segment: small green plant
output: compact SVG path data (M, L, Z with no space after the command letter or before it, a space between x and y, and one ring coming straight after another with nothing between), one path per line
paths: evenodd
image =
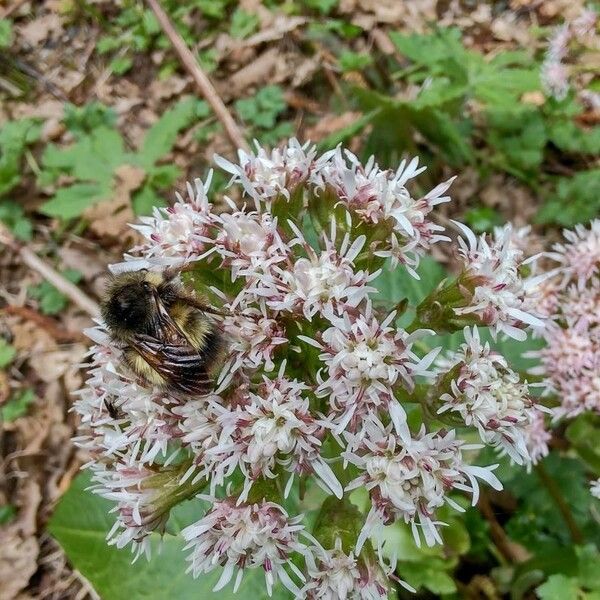
M11 46L13 39L13 31L12 22L7 19L0 19L0 49L7 48Z
M12 232L17 239L23 241L30 241L32 238L32 230L33 228L31 220L26 216L22 206L10 200L0 201L0 219Z
M41 128L40 120L27 118L8 122L0 126L0 199L20 183L23 170L23 162L27 148L39 139Z
M9 399L0 409L0 420L6 422L11 422L27 414L29 407L35 400L35 394L33 390L28 388L19 391L12 395Z
M5 525L11 522L15 518L16 514L16 508L8 503L4 505L0 506L0 526Z
M153 206L165 205L159 196L160 191L173 184L180 174L179 168L172 164L161 164L161 160L172 148L180 131L210 114L208 105L202 101L187 98L168 111L148 130L138 150L134 152L127 150L121 133L112 126L111 112L94 105L87 113L71 110L66 117L77 139L74 144L66 148L50 145L46 148L42 158L43 171L40 175L40 183L47 185L56 181L61 174L69 175L74 180L73 184L58 188L53 198L44 203L40 209L44 214L66 220L78 217L90 206L111 199L120 181L117 170L126 165L142 170L143 180L132 194L131 201L135 214L144 214L150 212Z
M249 137L255 137L268 146L274 144L281 139L291 134L292 127L290 122L278 122L279 118L288 108L281 87L274 85L269 85L260 89L253 97L237 100L234 105L241 120L245 124Z
M11 345L3 338L0 338L0 368L3 368L9 365L13 360L16 355L16 349Z
M241 8L237 8L231 16L230 35L234 38L243 39L249 36L253 33L257 31L259 23L258 15L247 12Z
M430 164L448 163L456 167L475 166L483 180L491 172L504 172L518 179L547 201L538 215L538 221L569 225L595 217L600 207L600 171L594 165L594 157L600 153L600 126L580 126L575 119L585 108L571 95L561 102L543 97L540 80L541 58L523 50L500 53L491 58L464 46L459 29L441 28L427 34L390 33L390 37L403 61L391 76L399 88L390 95L389 90L354 89L354 98L365 115L360 130L369 127L364 154L375 153L385 163L394 161L404 152L424 154ZM361 68L360 56L346 53L340 59L342 68ZM558 160L569 165L570 174L557 174L556 165ZM408 86L415 91L409 100L396 93ZM355 126L342 133L347 136L357 134ZM478 215L469 217L477 221Z
M28 290L29 296L39 302L40 311L44 314L49 315L54 315L63 311L68 304L68 299L46 280L37 285L31 286ZM81 280L82 274L78 271L74 269L68 269L63 272L63 276L69 281L73 283L77 283Z

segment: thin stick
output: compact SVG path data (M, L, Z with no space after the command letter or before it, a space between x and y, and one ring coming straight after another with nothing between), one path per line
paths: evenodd
M234 148L248 150L249 148L237 124L224 104L210 80L197 63L196 59L172 24L169 18L157 0L147 0L148 4L154 13L165 34L169 39L182 64L193 79L203 96L211 106L217 118L221 123Z
M539 478L543 484L559 510L569 530L573 542L577 544L583 543L583 536L575 520L572 512L569 506L563 497L561 490L557 483L546 470L542 463L538 463L534 468Z
M3 10L0 14L0 18L2 19L6 18L20 7L27 0L17 0L10 6L9 6Z
M80 331L71 331L65 328L59 322L28 307L15 305L8 305L0 310L0 314L14 315L30 321L46 331L59 343L80 342L89 342L88 338Z
M509 563L513 564L523 562L529 557L523 548L508 538L504 530L498 521L495 514L486 492L481 490L478 507L483 517L487 520L490 527L490 534L496 546L500 553Z
M98 303L93 300L44 261L37 256L34 252L25 246L18 243L10 231L4 225L0 223L0 242L14 250L20 257L24 264L39 274L84 311L93 317L99 316L100 312Z

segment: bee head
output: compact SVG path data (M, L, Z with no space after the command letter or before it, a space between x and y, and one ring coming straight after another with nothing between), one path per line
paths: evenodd
M123 273L115 276L109 285L107 295L102 307L102 315L108 327L113 330L125 330L135 332L143 332L155 317L157 309L157 299L159 295L159 290L164 284L164 279L161 274L143 270L135 272Z

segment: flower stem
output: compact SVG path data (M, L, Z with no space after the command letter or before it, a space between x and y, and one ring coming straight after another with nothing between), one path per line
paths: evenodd
M561 491L557 483L550 475L542 464L538 463L535 467L536 473L557 506L570 532L571 537L574 543L579 544L584 542L583 536L575 520L572 512L570 508L563 498Z

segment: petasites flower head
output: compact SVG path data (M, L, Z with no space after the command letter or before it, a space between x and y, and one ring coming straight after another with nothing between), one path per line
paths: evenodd
M313 170L316 154L316 147L308 142L302 145L294 138L290 140L284 147L274 149L269 153L256 142L256 153L238 150L238 156L239 164L234 164L220 156L215 156L215 163L232 176L230 184L238 183L242 185L244 192L254 200L257 210L262 210L263 206L270 208L271 202L281 195L288 199L294 190L309 178Z
M398 521L411 525L416 542L441 543L436 511L446 504L460 510L452 494L467 492L476 503L480 480L500 489L493 468L470 465L470 451L483 447L464 442L478 434L483 443L509 453L514 462L532 463L546 453L549 434L525 382L468 326L481 325L522 340L525 327L541 325L534 308L543 293L545 310L556 326L591 336L599 321L585 314L595 307L594 284L577 285L574 273L596 276L596 264L580 256L593 246L592 235L579 252L557 248L555 254L574 264L569 280L569 314L554 315L561 284L558 277L542 287L543 277L524 258L528 231L502 228L492 241L464 229L460 252L465 263L463 272L425 297L388 304L379 278L386 263L417 278L419 259L445 237L432 212L448 199L449 179L423 195L412 195L410 181L422 171L417 159L405 159L396 169L381 169L372 158L363 166L355 155L338 148L319 157L314 146L291 140L280 149L240 152L238 165L220 158L216 162L232 175L230 186L215 202L208 201L210 175L168 209L160 209L134 227L143 240L114 271L148 270L138 295L151 294L152 316L135 327L99 324L88 332L93 341L86 383L73 407L81 419L77 443L87 454L94 492L112 500L117 519L108 541L119 547L130 546L136 556L149 553L151 532L163 533L172 508L185 501L196 501L197 521L178 534L186 539L190 572L196 577L222 568L215 589L240 588L245 570L259 568L269 594L282 586L299 599L383 600L401 585L395 559L383 545L379 529ZM598 370L582 341L581 356L564 360L582 374L569 393L593 395ZM444 366L433 366L445 332L462 331L466 341ZM201 370L207 384L201 393L183 395L173 383ZM361 511L349 498L358 487L369 492ZM165 283L173 276L181 282L177 291Z
M234 592L239 588L245 569L261 568L264 572L267 591L270 597L275 582L280 581L291 593L298 594L300 589L287 572L286 566L303 581L303 576L291 561L292 553L307 553L307 546L298 540L303 528L301 515L290 518L282 507L275 503L263 500L252 504L238 504L237 498L218 499L204 498L212 503L211 508L201 520L185 528L181 534L188 543L185 550L190 550L188 571L195 577L212 571L220 565L224 570L212 591L218 591L228 584L235 575Z
M599 273L600 265L600 219L594 219L588 228L581 224L576 225L573 230L564 230L563 232L566 242L556 244L549 256L561 264L565 282L572 279L581 286Z
M504 228L496 230L494 239L489 240L483 235L477 238L469 228L459 222L453 222L463 233L466 239L459 238L459 251L464 263L463 273L459 278L459 287L468 301L467 305L455 307L454 312L458 315L476 315L484 325L490 326L493 332L501 332L517 340L523 340L527 337L524 328L528 326L539 328L544 326L543 320L531 310L524 310L527 295L536 290L540 281L548 277L547 273L534 278L523 278L520 273L521 267L535 260L537 256L524 260L522 251L516 243L511 225L507 224Z
M418 331L409 335L403 330L397 330L392 325L396 315L393 311L382 322L373 314L372 305L368 302L362 314L352 315L348 312L341 318L329 314L332 326L326 329L317 339L302 337L305 341L321 350L320 358L326 368L326 376L323 376L316 395L329 398L330 415L334 420L338 434L347 428L354 432L365 417L384 411L399 425L405 421L405 412L393 394L396 385L412 391L415 376L428 376L428 368L440 349L433 349L421 359L412 350L413 342L428 332Z
M177 202L168 208L154 208L152 217L140 217L140 223L131 226L145 238L144 243L131 249L130 253L125 255L126 262L113 266L113 271L132 270L153 267L176 267L199 259L206 249L206 244L210 242L209 229L213 224L214 218L212 206L207 197L212 178L212 171L210 171L204 183L199 179L194 179L194 186L187 184L188 199L184 199L179 193L176 194Z
M428 546L442 542L435 519L435 510L447 503L459 510L464 510L447 495L454 489L465 491L472 494L473 506L477 503L479 492L478 477L498 490L503 486L492 472L496 465L484 468L467 464L462 455L463 451L480 447L467 444L456 438L456 431L428 433L423 426L413 438L406 424L395 431L391 425L386 427L380 424L372 424L359 446L352 452L347 451L343 453L345 459L363 472L346 487L347 491L363 487L369 491L372 507L357 542L357 553L361 549L368 536L381 527L399 520L410 523L416 543L420 545L422 536Z
M419 199L413 199L405 184L425 170L425 167L418 167L418 159L403 160L395 171L381 169L372 156L363 167L355 155L339 147L319 159L311 179L317 189L333 197L362 221L371 225L388 224L391 230L387 244L375 245L375 255L392 258L394 266L403 263L411 273L418 278L414 269L418 266L419 259L434 243L449 238L440 235L443 229L428 217L436 205L449 201L451 197L443 195L450 186L454 178L441 184Z
M307 581L297 599L318 600L382 600L387 599L394 583L398 583L407 590L415 592L413 588L400 579L395 573L396 561L386 562L378 552L379 561L375 560L373 553L357 555L351 551L347 554L343 549L341 538L336 538L334 548L327 550L320 545L314 547L311 554L314 561L309 564Z
M316 474L318 483L328 492L342 497L342 488L329 465L320 456L321 442L326 432L326 424L311 414L305 393L310 387L296 380L289 380L283 376L286 365L284 361L275 380L265 377L255 392L251 391L236 398L237 407L222 415L223 428L231 440L233 454L237 457L238 465L246 479L241 498L246 499L254 481L261 478L275 479L278 474L277 466L281 466L291 474L287 482L284 495L287 496L293 481L293 474Z
M529 392L527 382L521 382L518 374L510 369L504 357L490 348L489 343L482 343L477 327L464 330L465 341L457 351L438 361L438 368L444 374L440 375L439 386L441 390L439 414L450 412L459 416L466 426L476 428L483 442L492 445L508 455L516 464L522 464L533 460L529 453L528 442L538 410Z
M290 266L274 268L272 277L262 279L263 288L256 291L265 298L266 304L272 310L299 313L310 321L315 315L328 313L343 314L346 310L355 308L376 289L367 285L379 275L379 270L372 273L355 269L354 262L364 246L365 236L358 236L352 242L349 234L344 235L338 248L336 244L338 237L336 221L332 219L329 236L322 235L323 247L318 253L307 243L299 229L292 222L288 222L296 237L289 243L303 249L306 256L299 257Z

